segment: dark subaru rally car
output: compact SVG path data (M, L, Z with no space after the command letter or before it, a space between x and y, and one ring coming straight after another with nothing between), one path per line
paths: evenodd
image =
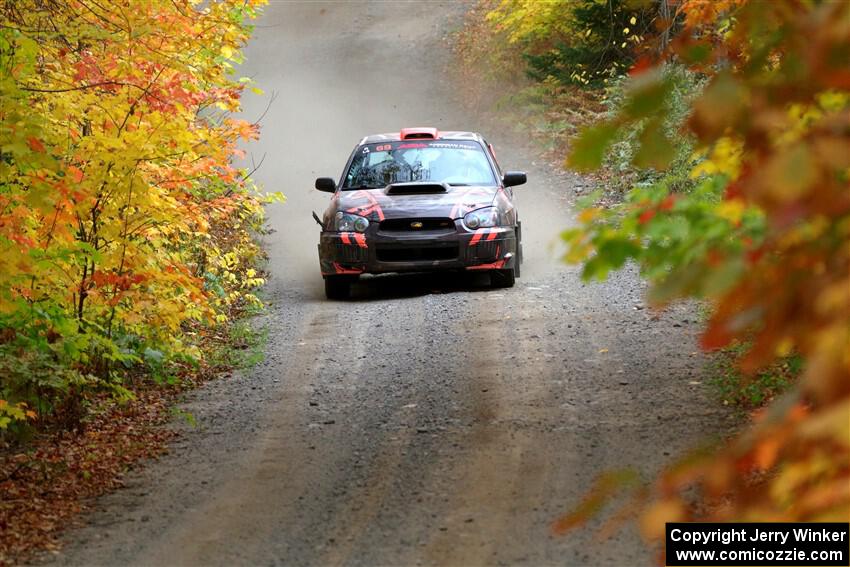
M489 272L493 286L510 287L519 276L522 257L521 230L511 187L527 182L524 172L501 172L491 146L479 134L468 132L440 132L433 128L408 128L396 133L367 136L354 148L338 185L333 178L318 178L315 185L318 190L334 194L321 220L313 213L322 228L319 246L319 258L327 296L331 298L347 298L351 284L362 274L444 270L481 270Z

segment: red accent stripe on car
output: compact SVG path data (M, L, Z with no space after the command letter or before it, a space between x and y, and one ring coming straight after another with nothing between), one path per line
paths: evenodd
M353 233L354 238L360 248L367 248L367 246L365 234L359 233Z
M340 235L342 242L347 245L350 245L351 243L349 235L347 232L341 232Z
M335 270L336 274L359 274L364 271L361 269L353 269L345 268L336 262L333 262L333 266Z
M505 258L492 263L487 264L483 264L472 266L468 266L464 269L469 270L482 270L499 269L503 268L503 267L506 262Z
M484 235L488 233L490 229L478 229L473 236L469 242L469 246L473 246L479 242Z
M373 212L375 212L380 220L384 220L385 217L381 206L375 196L368 191L364 190L359 190L352 194L352 198L357 199L363 198L370 202L368 204L355 206L346 210L350 213L355 213L363 216L367 216Z
M367 198L373 205L372 209L374 209L378 217L381 222L385 218L383 213L382 208L379 203L375 196L368 192L365 192Z

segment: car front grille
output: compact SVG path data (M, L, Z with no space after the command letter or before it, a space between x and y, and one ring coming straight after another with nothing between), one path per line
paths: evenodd
M406 262L429 261L452 260L457 258L459 253L459 248L457 244L446 246L400 247L379 247L376 251L378 261L385 262Z
M456 228L453 220L449 218L403 218L401 219L387 219L380 222L379 229L384 232L429 231L452 231Z
M342 262L364 262L368 260L367 249L345 244L339 241L336 246L337 255L335 256Z

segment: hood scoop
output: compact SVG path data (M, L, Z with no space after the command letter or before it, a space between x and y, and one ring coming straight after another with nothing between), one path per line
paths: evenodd
M445 193L449 190L449 186L445 183L427 182L406 182L391 184L386 187L386 195L402 195L425 194L436 194Z

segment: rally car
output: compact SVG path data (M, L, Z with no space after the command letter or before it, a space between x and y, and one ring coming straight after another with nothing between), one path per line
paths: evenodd
M397 133L380 134L364 137L354 148L339 182L326 176L315 180L316 189L334 194L322 219L312 213L322 229L318 249L327 298L347 299L351 285L361 274L445 270L480 270L489 272L492 286L511 287L519 276L522 258L521 227L513 200L513 187L526 183L526 173L516 171L501 171L492 147L480 134L460 131L441 132L434 128L406 128Z

